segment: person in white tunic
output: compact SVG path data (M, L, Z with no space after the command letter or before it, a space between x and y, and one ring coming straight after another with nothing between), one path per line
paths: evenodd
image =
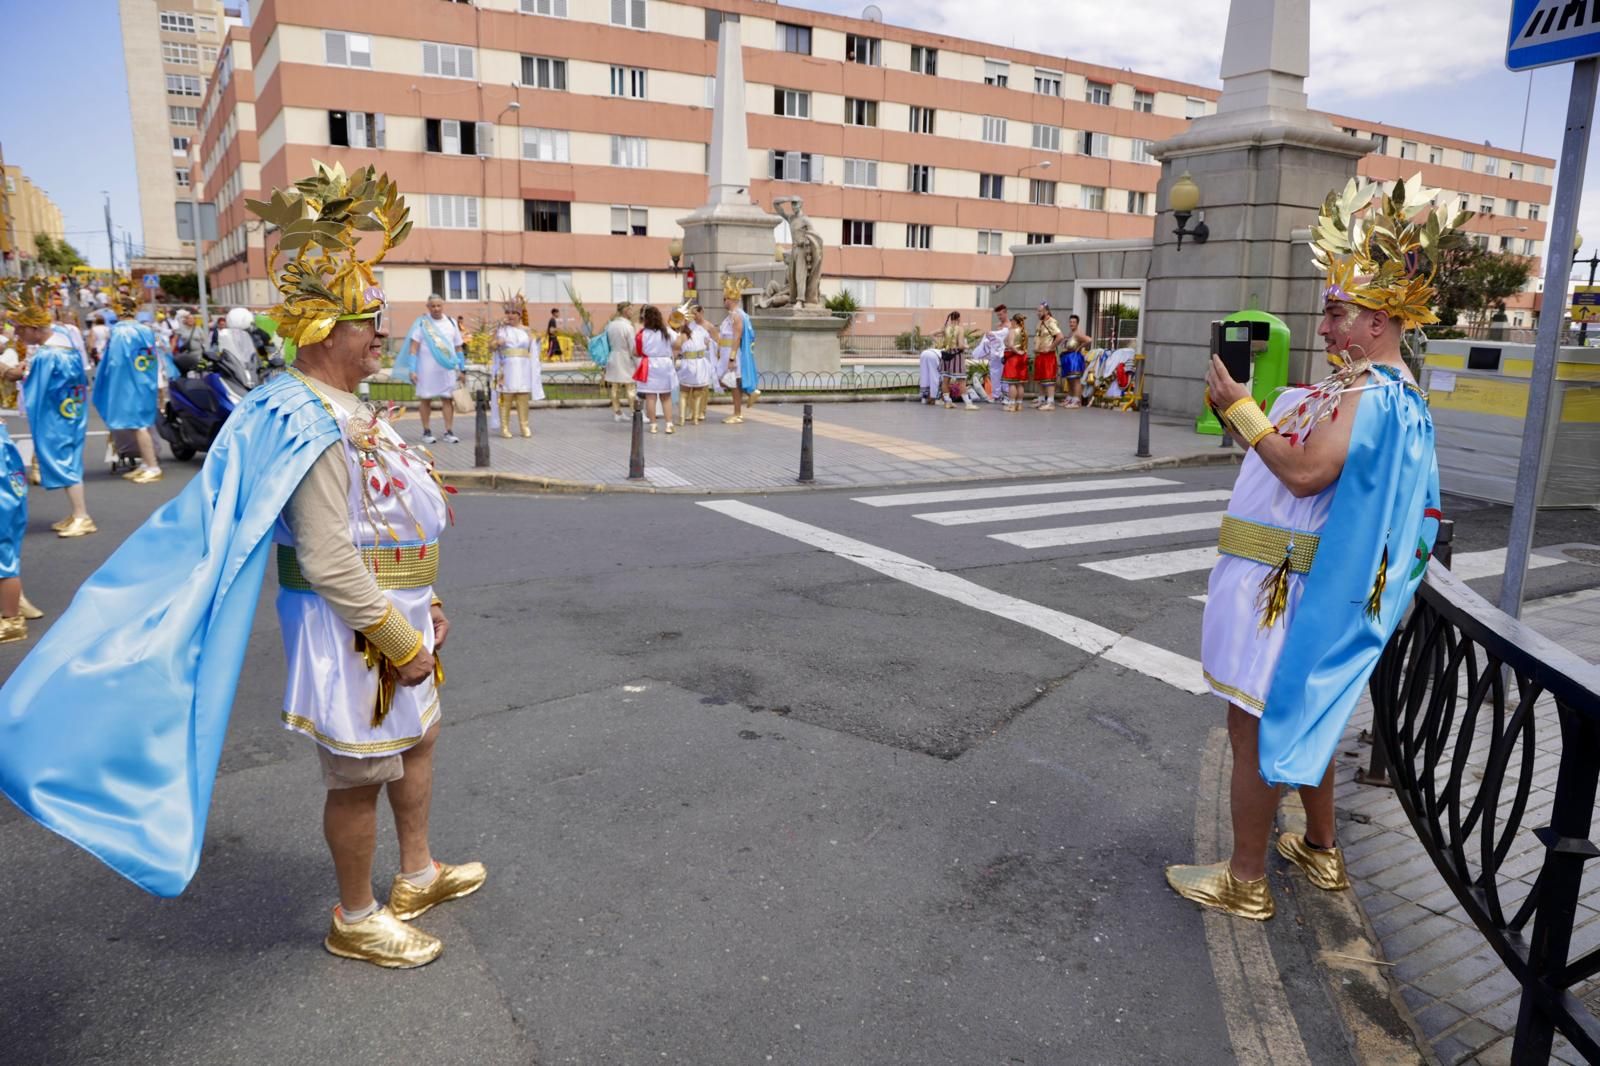
M679 336L675 343L678 358L677 371L682 398L680 422L684 425L699 424L703 422L713 378L712 349L715 342L701 304L691 304L687 318L679 330Z
M542 376L536 339L529 332L525 298L519 293L515 300L504 304L504 319L491 338L491 371L498 398L502 437L511 438L510 412L514 406L517 413L522 437L532 437L529 410L530 400L543 400Z
M430 294L426 304L426 314L416 320L406 339L406 354L409 361L410 379L415 388L424 445L436 442L430 426L433 401L439 401L443 414L445 443L458 443L459 439L453 432L455 409L453 396L464 360L464 341L457 323L444 312L444 300L439 294Z
M608 385L614 421L623 421L622 400L625 395L631 412L635 395L635 382L633 378L637 363L635 348L636 329L632 320L633 306L625 301L616 305L615 316L607 323L606 333L610 354L604 373L604 380Z
M638 391L644 402L644 416L652 434L658 431L657 420L664 422L666 433L671 434L675 431L671 417L671 394L676 383L676 374L672 341L660 311L653 305L644 307L641 318L641 328L635 341L636 355L648 361L648 377L638 384Z

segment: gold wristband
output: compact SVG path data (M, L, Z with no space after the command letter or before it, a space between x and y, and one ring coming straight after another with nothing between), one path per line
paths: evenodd
M1247 396L1238 400L1223 412L1223 420L1228 423L1237 437L1253 447L1261 440L1275 431L1273 424L1263 412L1252 397Z
M401 612L397 611L391 602L379 622L361 631L369 643L386 657L393 665L402 666L413 660L423 647L423 634L409 624Z

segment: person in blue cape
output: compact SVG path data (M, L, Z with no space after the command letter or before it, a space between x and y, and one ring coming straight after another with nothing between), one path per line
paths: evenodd
M445 427L443 437L446 443L458 443L459 439L453 432L455 410L454 393L465 365L464 339L455 321L445 313L445 302L439 294L431 294L426 303L426 313L417 318L408 331L394 365L393 376L400 380L410 380L414 386L424 444L434 444L435 439L430 427L432 406L435 399L440 403Z
M369 167L351 175L318 163L316 174L247 207L275 227L281 242L267 262L283 302L273 309L281 335L298 346L296 366L247 393L221 430L196 477L131 536L80 589L67 611L0 688L0 790L33 819L81 846L142 888L168 898L182 892L196 872L225 732L268 561L275 561L287 674L283 726L314 740L326 796L322 823L340 893L323 946L332 954L390 968L420 967L438 957L443 944L409 922L439 904L475 892L487 878L483 865L435 862L429 844L433 749L439 732L442 675L436 663L450 626L433 588L449 505L427 454L411 450L354 390L382 363L385 307L371 268L410 231L409 211L392 182ZM384 905L374 898L371 884L379 794L387 790L399 838L400 868ZM360 258L357 241L380 241L375 257ZM297 251L280 269L284 246Z
M1419 177L1392 187L1356 179L1327 197L1313 232L1313 257L1327 275L1320 335L1336 371L1318 385L1283 392L1268 416L1215 355L1207 378L1208 400L1247 452L1218 535L1220 557L1211 574L1202 632L1202 664L1208 688L1228 703L1227 722L1233 757L1230 797L1234 844L1231 856L1216 864L1169 866L1169 885L1185 898L1244 919L1265 920L1276 910L1265 872L1267 846L1283 788L1298 788L1306 813L1306 832L1279 834L1276 849L1318 888L1339 892L1350 885L1335 833L1333 757L1349 717L1424 574L1441 517L1433 428L1426 399L1402 360L1402 332L1437 321L1430 307L1439 250L1465 218L1436 205L1440 193L1422 187Z
M715 386L718 391L725 389L732 392L733 414L724 420L724 424L741 424L745 421L742 412L744 396L748 394L753 404L759 391L759 374L753 352L756 336L753 324L742 308L742 295L749 282L747 278L737 278L730 274L723 278L725 317L719 328L719 356L715 377Z
M7 292L7 308L17 328L17 340L24 353L21 393L33 444L38 483L46 490L63 489L69 502L69 515L51 526L60 538L77 538L99 531L87 510L83 482L83 459L87 431L89 382L85 354L65 328L54 324L49 307L49 291L46 285L24 283Z
M95 376L91 393L92 402L109 430L134 431L142 464L123 476L135 484L149 484L160 481L163 476L156 450L152 428L157 420L161 370L155 334L151 328L133 319L137 306L133 296L120 291L114 299L114 310L103 312L110 328L105 351Z

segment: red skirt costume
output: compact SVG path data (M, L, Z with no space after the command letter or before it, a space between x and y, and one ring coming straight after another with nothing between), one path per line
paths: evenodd
M1008 383L1026 383L1029 379L1028 355L1024 352L1008 349L1004 352L1002 368L1002 380Z
M1059 357L1054 351L1049 352L1036 352L1034 357L1033 378L1037 382L1055 383L1059 377Z

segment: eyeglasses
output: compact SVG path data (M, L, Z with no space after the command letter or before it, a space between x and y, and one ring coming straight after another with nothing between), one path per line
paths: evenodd
M380 304L376 311L338 316L337 321L355 321L369 319L373 321L374 333L385 333L386 304Z

